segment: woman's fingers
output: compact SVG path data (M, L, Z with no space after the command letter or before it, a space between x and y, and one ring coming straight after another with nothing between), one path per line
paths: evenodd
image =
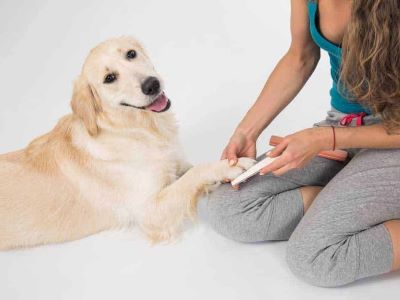
M255 146L251 148L250 149L247 156L254 159L256 158L257 151Z
M232 186L233 189L236 190L240 190L240 185L239 184L237 185Z
M276 157L282 154L285 149L286 149L288 145L288 141L285 139L280 143L273 149L269 152L268 156L271 157Z
M262 169L260 171L260 175L263 175L272 172L274 173L288 165L292 160L289 154L284 153L287 147L289 142L288 139L284 139L284 140L268 153L268 157L275 158L273 162ZM282 170L286 170L286 167L285 169Z
M222 153L220 159L220 160L224 160L227 159L227 150L226 149L228 148L225 148Z
M273 174L276 176L280 176L289 171L293 169L294 169L293 165L289 163L290 164L287 164L281 168L275 171L273 171Z
M236 165L238 159L237 156L237 149L235 145L233 144L228 146L226 154L230 166Z
M273 162L262 169L260 171L260 175L263 175L268 173L273 172L283 167L289 163L290 163L290 161L286 156L282 155L274 160Z

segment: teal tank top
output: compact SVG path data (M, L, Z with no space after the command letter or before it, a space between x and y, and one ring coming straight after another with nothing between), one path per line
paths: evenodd
M317 26L318 10L317 2L313 1L308 1L308 9L310 29L311 36L315 43L322 49L328 52L330 61L331 71L331 77L333 82L330 90L331 104L332 107L346 114L355 113L365 112L366 114L370 114L369 110L365 108L359 104L346 98L346 91L343 91L343 87L339 92L338 85L338 81L341 63L342 51L341 47L338 46L328 40L322 35Z

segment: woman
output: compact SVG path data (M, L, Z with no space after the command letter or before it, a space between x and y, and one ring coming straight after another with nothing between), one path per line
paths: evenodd
M290 48L275 68L257 100L237 127L222 155L234 164L240 156L256 157L256 139L266 127L298 93L313 72L320 58L320 49L329 52L333 84L330 93L332 109L325 120L308 129L286 136L271 154L276 160L260 172L262 176L257 176L242 185L239 191L234 190L227 184L220 187L208 201L209 220L215 230L232 239L245 242L288 240L287 260L292 272L314 285L325 286L340 286L362 278L400 269L400 150L400 117L400 0L322 0L318 1L292 0L291 32L292 40ZM344 148L350 153L348 161L343 163L315 156L319 151Z

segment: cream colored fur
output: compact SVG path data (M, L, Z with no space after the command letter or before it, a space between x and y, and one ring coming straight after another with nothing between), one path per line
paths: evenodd
M181 229L184 220L194 216L197 199L209 188L225 179L233 179L254 163L249 159L240 159L237 166L231 167L224 161L192 167L185 161L178 141L176 124L173 114L169 111L158 113L119 105L121 99L135 106L146 106L151 99L140 91L140 83L148 76L158 76L142 47L133 38L123 37L105 41L91 51L75 84L71 104L73 113L62 118L52 131L32 141L27 148L11 153L0 155L0 250L73 240L104 230L129 226L135 223L153 241L167 240L177 235ZM116 84L103 84L104 76L110 71L119 73ZM137 57L130 62L125 57L125 52L131 49L137 50Z

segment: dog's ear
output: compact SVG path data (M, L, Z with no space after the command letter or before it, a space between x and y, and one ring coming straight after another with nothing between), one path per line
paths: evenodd
M73 93L71 103L71 107L75 115L77 115L84 123L90 135L94 136L98 134L97 115L101 110L101 106L98 99L96 99L92 89L87 80L82 74L74 83Z

